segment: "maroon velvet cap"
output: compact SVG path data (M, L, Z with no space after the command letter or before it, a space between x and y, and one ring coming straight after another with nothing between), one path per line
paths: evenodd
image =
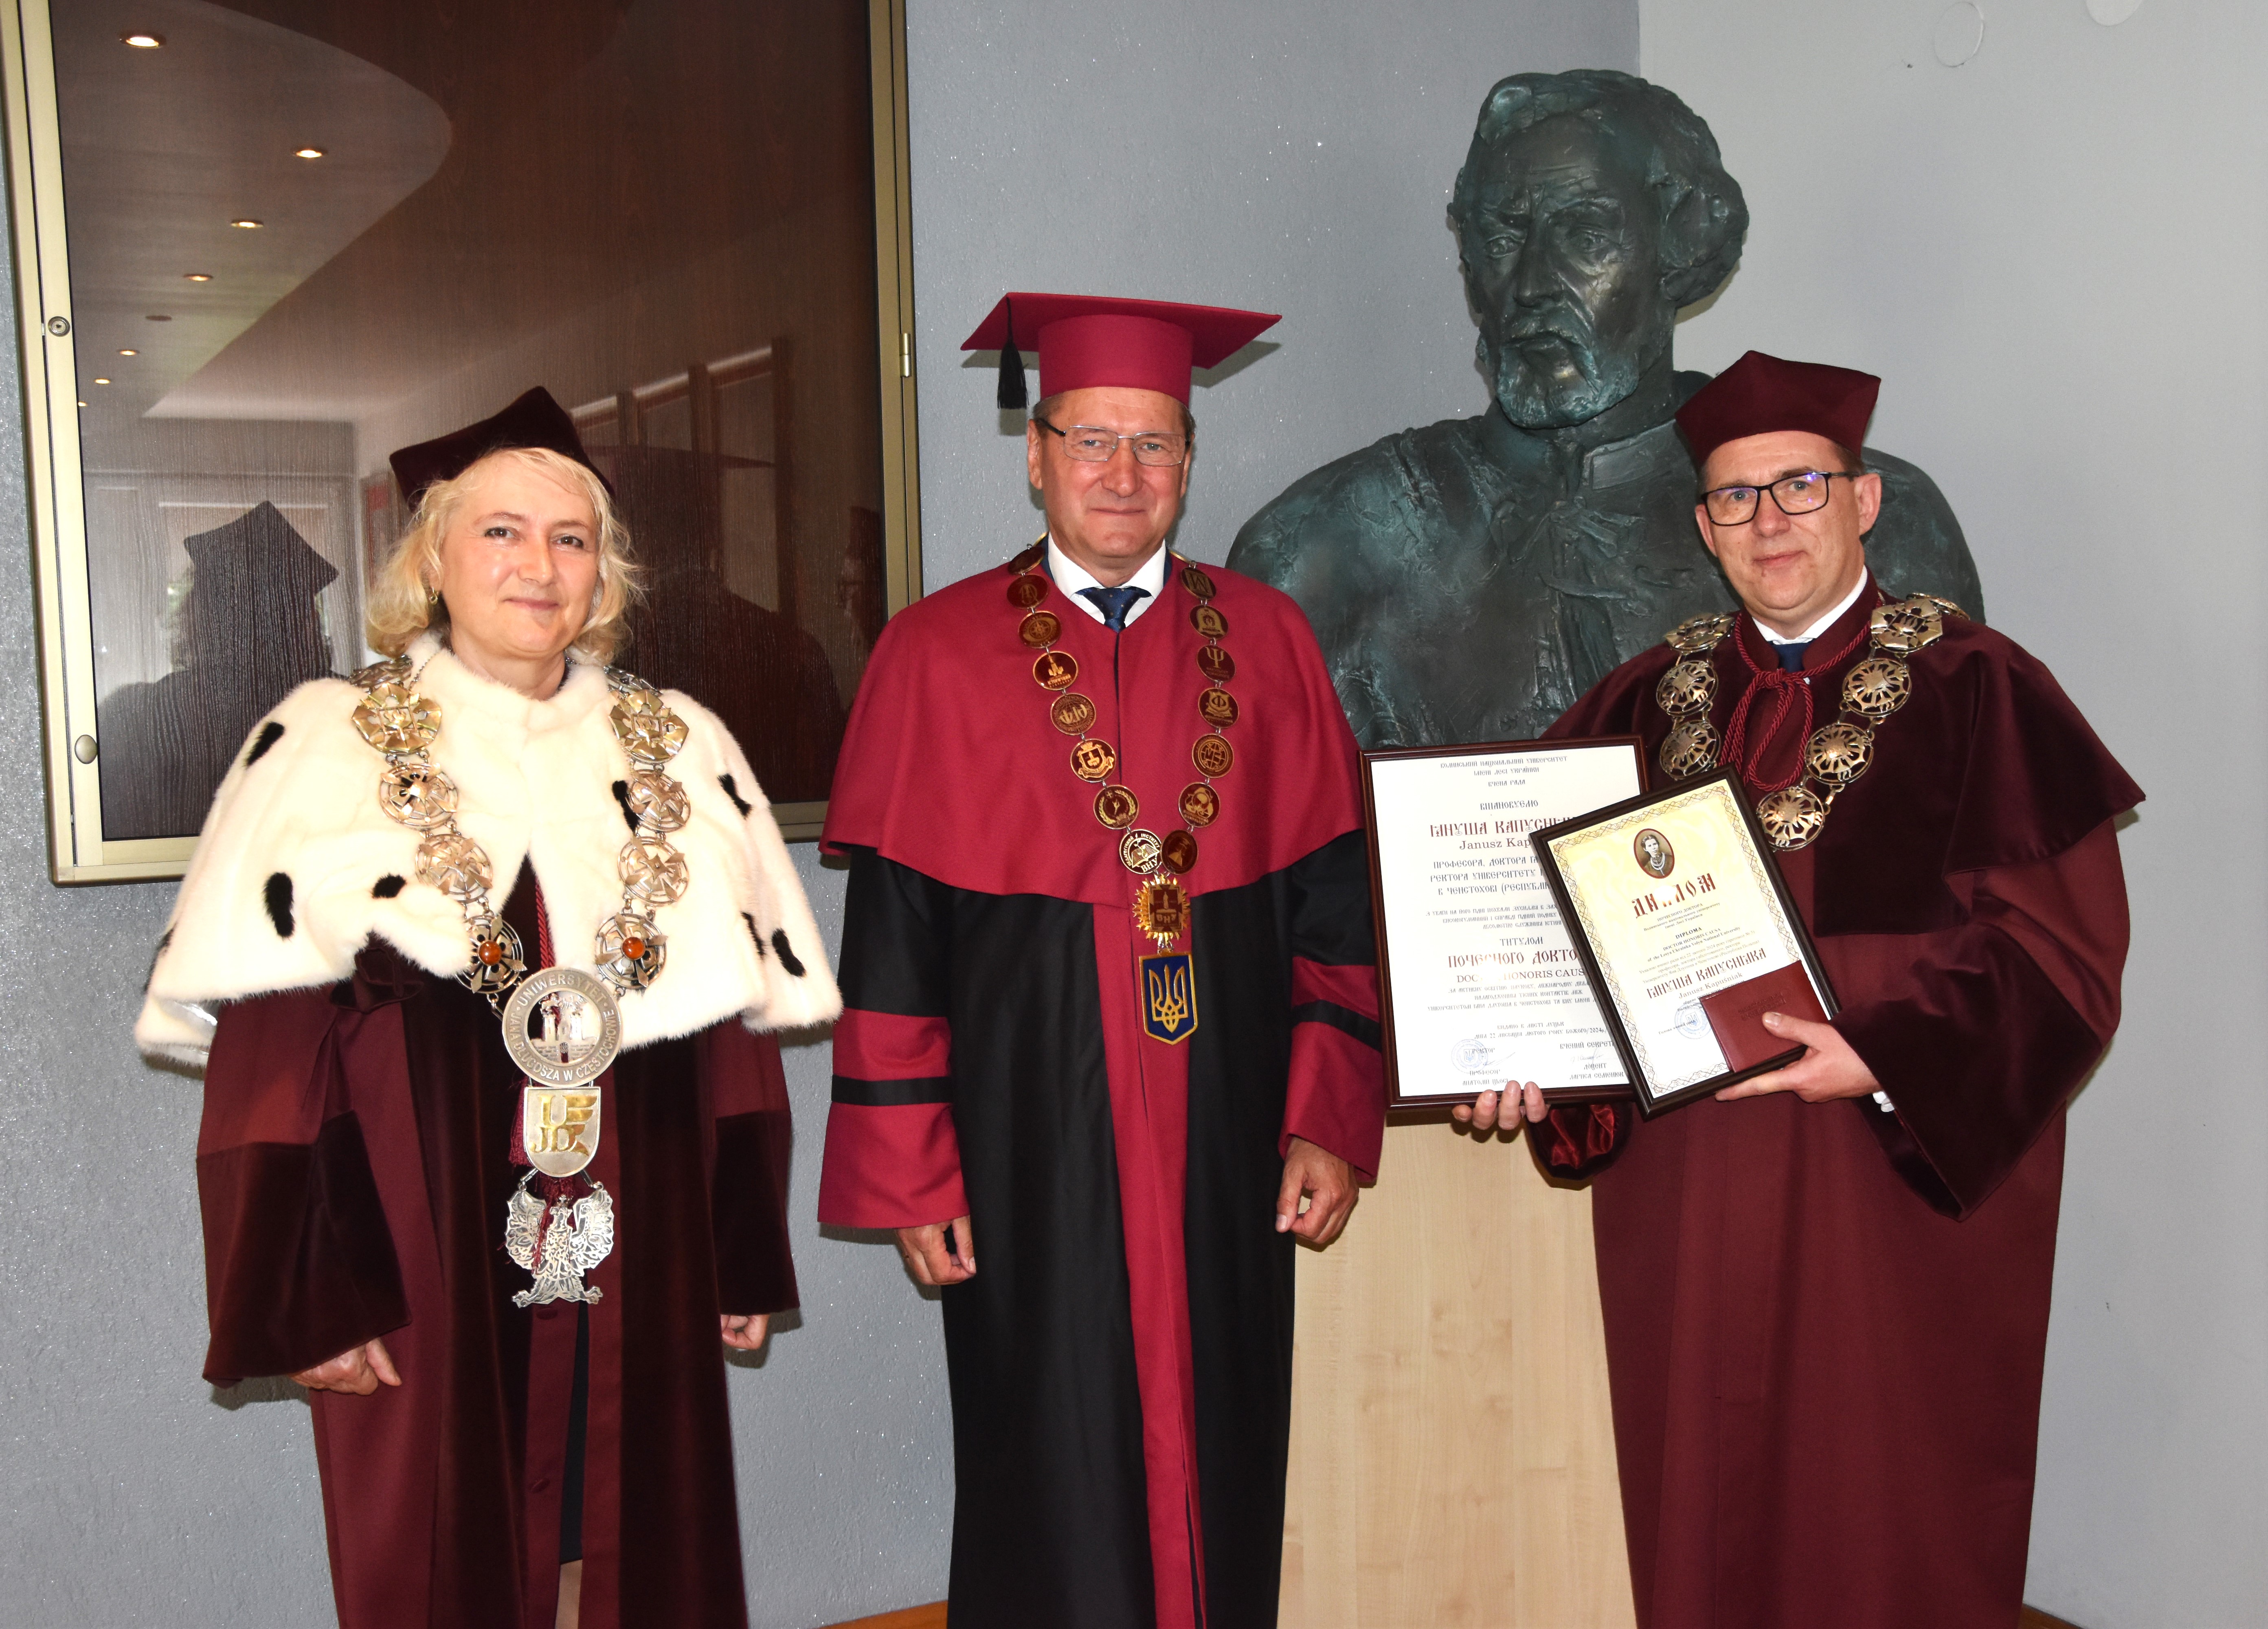
M1878 377L1838 366L1786 360L1751 350L1695 394L1675 415L1698 467L1719 446L1742 438L1778 431L1803 431L1823 437L1857 455L1881 385Z
M389 460L405 500L413 508L426 488L438 481L453 479L489 453L508 449L541 448L553 451L593 470L611 494L614 489L584 448L571 418L544 387L531 388L496 415L440 437L394 451Z
M1280 320L1278 314L1167 302L1015 291L1005 297L964 343L963 350L1036 349L1040 352L1041 396L1092 387L1123 387L1153 390L1189 402L1191 369L1216 366Z

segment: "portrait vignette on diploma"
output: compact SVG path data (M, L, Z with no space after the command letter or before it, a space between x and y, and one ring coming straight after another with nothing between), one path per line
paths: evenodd
M1834 1006L1728 781L1713 778L1570 831L1542 836L1597 967L1599 984L1634 1056L1643 1100L1655 1104L1732 1072L1701 1005L1702 998L1793 963L1802 968L1829 1013Z
M1636 797L1643 787L1637 741L1621 739L1577 742L1523 742L1365 755L1378 891L1378 927L1392 1101L1397 1107L1468 1100L1516 1076L1561 1099L1628 1095L1628 1076L1530 841L1530 833Z

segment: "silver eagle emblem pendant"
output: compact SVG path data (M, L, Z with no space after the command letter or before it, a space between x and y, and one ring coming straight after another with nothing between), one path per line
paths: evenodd
M526 1186L535 1174L532 1169L508 1201L504 1245L511 1260L534 1276L532 1286L513 1295L513 1304L521 1309L554 1301L597 1302L604 1292L584 1284L582 1276L598 1267L611 1252L615 1227L611 1198L602 1184L593 1183L590 1193L571 1201L564 1198L548 1203Z

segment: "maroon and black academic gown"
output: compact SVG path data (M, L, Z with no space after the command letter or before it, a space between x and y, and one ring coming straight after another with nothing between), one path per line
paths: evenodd
M371 940L348 983L247 999L222 1009L209 1065L197 1158L212 1338L204 1375L216 1384L303 1370L381 1335L403 1382L366 1396L311 1394L337 1610L344 1629L549 1629L556 1609L563 1489L581 1476L582 1620L586 1625L740 1626L746 1619L718 1313L770 1313L797 1303L784 1219L790 1117L777 1043L732 1022L623 1053L605 1077L601 1143L590 1173L611 1192L618 1218L614 1252L587 1279L604 1292L583 1321L569 1303L517 1309L510 1298L531 1281L501 1249L506 1202L523 1171L510 1157L521 1083L487 1001ZM524 871L505 911L530 950L540 943L533 873ZM579 1327L586 1368L581 1464L571 1464L569 1430Z
M1560 1109L1532 1131L1538 1157L1559 1176L1595 1174L1594 1219L1626 1529L1638 1623L1646 1629L2008 1629L2021 1605L2064 1145L2064 1107L2115 1031L2129 919L2112 820L2142 798L2040 662L1980 623L1948 617L1941 639L1911 658L1912 698L1874 729L1875 763L1837 802L1818 840L1778 860L1842 1005L1836 1024L1884 1087L1894 1113L1867 1099L1808 1105L1790 1094L1692 1104L1640 1124L1628 1108ZM1668 725L1653 689L1675 654L1665 645L1622 665L1554 726L1553 735L1641 734L1650 774ZM1818 724L1831 719L1877 595L1872 588L1804 653ZM1714 724L1725 731L1752 676L1729 638L1717 647ZM1761 784L1785 779L1804 740L1799 703L1764 748ZM1779 664L1751 619L1736 634L1760 668ZM1763 736L1778 701L1760 695L1748 726L1751 744Z
M978 1273L941 1294L954 1420L957 1492L949 1607L956 1629L1250 1629L1276 1622L1290 1398L1294 1241L1274 1227L1284 1151L1297 1135L1374 1174L1385 1110L1367 869L1352 740L1303 614L1279 592L1211 566L1234 666L1234 756L1190 874L1197 1030L1176 1045L1145 1033L1137 982L1136 888L1036 685L1000 567L917 602L888 624L866 672L840 762L824 843L852 857L820 1218L835 1225L887 1229L970 1216ZM1091 733L1116 744L1145 829L1170 832L1202 723L1194 599L1170 570L1160 601L1116 635L1050 587L1046 599L1098 715Z

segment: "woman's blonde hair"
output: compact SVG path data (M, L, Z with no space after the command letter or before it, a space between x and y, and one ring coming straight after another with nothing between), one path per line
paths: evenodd
M447 527L482 466L497 457L518 460L585 498L598 520L598 587L590 616L573 646L602 663L609 660L622 640L628 615L643 597L642 572L630 554L630 540L604 483L589 467L547 448L508 448L485 456L453 479L435 482L424 490L409 526L376 575L366 618L366 638L372 649L387 657L398 656L428 627L446 627L447 608L433 595L440 577L440 549Z

